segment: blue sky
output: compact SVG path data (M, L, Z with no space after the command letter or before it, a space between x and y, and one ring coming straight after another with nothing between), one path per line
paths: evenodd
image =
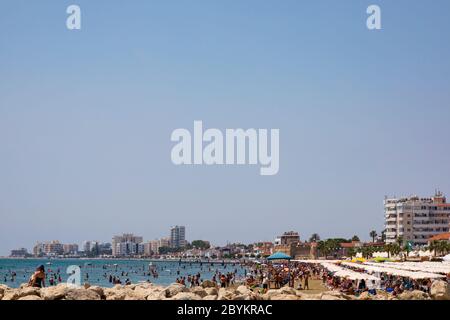
M79 243L86 239L109 240L114 233L133 232L150 239L167 236L170 225L186 225L188 239L207 239L217 244L235 241L271 240L284 231L297 230L305 240L315 231L323 237L336 236L369 238L370 229L381 231L383 224L383 199L385 195L432 195L436 187L450 195L450 147L450 83L449 2L445 0L425 1L327 1L323 0L307 1L137 1L32 1L2 0L0 21L0 255L20 246L31 248L35 241L56 239ZM206 128L280 128L280 173L271 177L260 177L258 166L178 167L170 162L170 133L177 128L192 128L194 120L202 120ZM77 3L82 9L82 31L70 31L65 28L66 7ZM382 31L369 31L366 27L366 6L376 3L382 8Z

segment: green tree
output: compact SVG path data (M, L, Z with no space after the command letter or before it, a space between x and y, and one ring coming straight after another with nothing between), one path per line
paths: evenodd
M384 251L387 252L388 256L389 259L392 253L392 244L388 243L390 244L385 244L384 247Z
M354 235L351 239L351 241L358 242L360 242L360 238L356 235Z
M159 250L159 254L166 254L175 253L183 251L183 248L179 248L165 247L160 247Z
M206 241L200 240L195 240L191 242L192 247L204 250L205 249L209 249L210 247L210 243Z
M319 253L320 256L325 256L325 259L328 253L325 243L325 241L319 241L317 245L317 249Z

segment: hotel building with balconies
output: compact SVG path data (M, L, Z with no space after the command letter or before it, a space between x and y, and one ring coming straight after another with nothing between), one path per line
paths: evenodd
M437 191L433 197L429 198L422 198L415 196L400 198L384 198L385 229L386 243L396 243L400 237L405 242L409 242L416 246L422 246L427 244L429 238L435 235L449 231L450 215L450 203L447 203L445 197L442 193Z

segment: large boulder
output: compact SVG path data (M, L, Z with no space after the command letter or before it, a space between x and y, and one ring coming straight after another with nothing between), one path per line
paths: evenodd
M296 290L293 288L288 286L284 286L286 287L283 287L279 289L278 290L279 293L287 295L296 295Z
M204 299L201 300L217 300L217 295L208 295L202 298Z
M141 284L139 285L134 287L134 290L129 290L128 292L128 296L131 297L135 298L135 300L147 300L147 297L155 292L155 288L149 284ZM161 290L156 291L159 293Z
M206 291L207 295L213 295L217 296L218 295L218 291L217 288L213 287L215 288L205 288L205 293Z
M189 292L189 289L184 286L184 285L176 283L173 283L164 289L161 293L162 297L169 298L173 297L179 293L184 292Z
M248 295L252 293L252 291L251 290L246 287L248 286L242 285L240 286L238 286L236 290L236 294L241 295Z
M0 285L0 296L2 296L3 296L5 291L9 289L9 287L5 285L1 284ZM1 297L0 298L1 300Z
M103 299L105 298L104 289L102 287L98 286L91 286L87 289L90 290L96 293Z
M70 289L66 292L65 299L68 300L100 300L101 298L99 294L92 290L81 288L72 288L74 289Z
M148 295L146 299L149 300L160 300L162 299L161 295L161 291L159 290L155 290L153 291Z
M4 296L3 294L2 300L16 300L20 298L19 295L19 289L6 289L8 290L4 291Z
M412 291L406 291L398 295L397 298L400 300L429 300L430 298L428 294L422 291L416 290Z
M263 300L272 300L271 298L274 296L283 295L280 290L281 289L271 289L273 290L269 290L264 294L262 296Z
M150 295L154 295L156 291L158 295L163 288L158 287L154 287L150 284L138 284L136 285L127 285L123 286L121 285L117 285L112 288L108 288L104 289L104 299L109 300L157 300L153 298L151 299L146 299Z
M40 296L45 300L59 300L64 298L66 294L69 289L67 285L68 284L58 284L57 286L53 286L40 289Z
M109 288L104 289L104 295L106 300L125 300L126 297L128 292L128 289L120 285L116 285L115 287Z
M204 280L202 283L202 287L205 288L214 288L216 287L216 283L212 282L214 281L208 280Z
M202 298L208 295L208 294L205 289L204 289L201 287L196 287L192 289L191 288L191 293L193 293L197 295Z
M18 293L18 299L28 296L36 296L40 297L40 288L32 287L22 287L18 290L17 295Z
M300 300L301 298L298 294L297 296L297 292L295 289L287 287L283 287L285 288L271 290L260 296L264 300Z
M218 295L217 300L232 300L234 296L234 292L231 291L224 288L220 288L218 292Z
M450 300L450 286L447 282L439 280L440 281L434 281L430 289L430 294L433 299L438 300Z
M198 295L194 293L188 292L179 292L179 293L172 297L170 298L173 300L202 300L202 298Z

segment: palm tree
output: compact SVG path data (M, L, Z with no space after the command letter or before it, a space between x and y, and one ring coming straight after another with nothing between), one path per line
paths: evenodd
M386 240L386 230L383 230L381 233L381 238L382 242L385 242Z
M384 251L386 251L388 255L388 257L389 259L392 253L392 251L393 245L389 243L390 244L385 244L384 247Z
M438 241L435 240L431 241L428 247L430 251L432 251L434 256L436 257L438 249L439 249L439 241Z
M407 252L406 253L406 254L405 261L407 256L408 257L411 250L411 248L409 244L407 242L403 247L403 251Z
M441 255L445 255L448 251L449 250L449 246L447 242L445 241L439 241L438 246L437 244L437 249L440 253Z
M398 255L401 251L401 247L397 244L392 244L391 253L394 255Z
M361 249L362 257L368 259L370 255L370 247L362 247Z
M375 240L375 239L378 235L376 231L374 230L373 229L370 233L370 237L371 237L373 241L372 241L374 244Z
M356 256L357 251L353 248L349 248L347 251L347 255L351 258L354 258L352 257Z

